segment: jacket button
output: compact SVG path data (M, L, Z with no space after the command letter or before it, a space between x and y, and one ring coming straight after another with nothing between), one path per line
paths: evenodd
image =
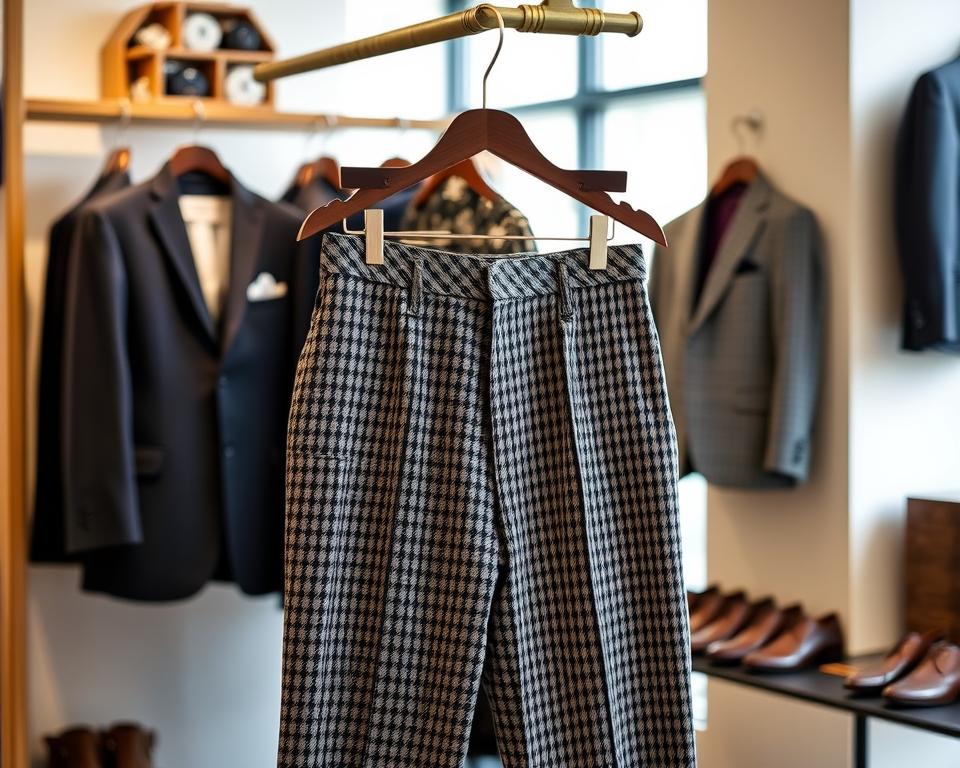
M225 458L229 459L233 458L235 454L235 450L233 446L226 446L224 449L223 454Z
M228 382L227 376L220 376L218 380L218 384L220 389L226 389Z
M800 440L795 442L793 452L793 464L799 464L803 461L806 449L806 441Z

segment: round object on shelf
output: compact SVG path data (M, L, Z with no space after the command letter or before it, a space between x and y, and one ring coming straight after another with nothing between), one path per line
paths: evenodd
M260 50L262 46L262 38L258 30L248 21L237 18L229 18L222 23L223 36L221 47L227 49L250 51Z
M152 94L150 84L150 78L147 76L142 76L133 81L130 87L130 100L134 102L146 102L152 100Z
M188 14L183 21L182 30L183 46L188 49L199 51L212 51L219 47L222 39L222 31L220 25L215 17L209 14L197 12Z
M237 106L254 106L264 103L266 96L266 85L255 80L253 76L254 67L250 65L237 65L230 68L224 82L224 89L227 101Z
M169 31L161 24L157 23L153 23L139 29L134 35L133 42L136 44L145 46L153 50L161 51L167 49L171 43L171 36Z
M166 76L166 91L167 95L202 97L208 97L211 93L210 82L201 70L191 65L180 66L168 61Z

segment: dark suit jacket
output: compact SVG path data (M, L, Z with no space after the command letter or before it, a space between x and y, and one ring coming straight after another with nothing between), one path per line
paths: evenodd
M903 348L912 350L931 348L960 352L960 58L920 76L911 94L899 136L895 191L895 207L898 247L904 279L905 301L903 332Z
M345 199L347 194L336 190L320 177L315 177L302 187L292 183L284 193L280 201L289 203L304 212L309 213L335 199ZM393 194L374 206L384 211L384 230L395 231L403 229L404 219L408 208L413 202L421 186L417 184ZM361 230L365 227L363 211L348 218L348 227L353 230ZM343 233L342 222L338 222L325 231Z
M71 560L66 553L64 538L64 519L61 462L61 413L63 344L65 327L64 308L67 289L67 274L72 242L83 206L92 200L130 186L129 174L116 171L101 175L80 201L53 224L50 231L44 295L38 383L38 414L36 455L37 467L30 556L33 562L62 562Z
M290 185L280 198L281 202L288 203L301 210L309 213L316 208L323 206L334 200L343 199L348 196L332 186L323 178L315 175L307 184L300 185L295 182Z
M71 552L85 552L84 588L135 599L160 600L183 598L195 593L212 577L232 577L246 593L257 594L278 590L282 580L285 432L295 363L307 331L318 273L314 244L296 244L300 215L288 206L266 201L232 181L233 222L230 284L219 327L215 327L205 304L178 203L178 183L167 166L153 180L92 203L83 213L70 272L64 413L65 451L66 545ZM288 287L286 296L256 303L247 301L247 286L264 271Z

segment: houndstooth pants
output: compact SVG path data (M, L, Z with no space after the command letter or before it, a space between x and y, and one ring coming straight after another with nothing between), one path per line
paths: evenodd
M301 356L289 425L283 694L279 758L281 768L454 768L464 762L474 704L481 683L489 693L503 764L508 768L691 768L695 763L689 700L689 663L677 520L676 450L656 337L646 299L643 259L637 246L612 247L606 271L588 271L585 249L501 260L450 254L387 242L384 266L365 265L362 239L327 234L323 247L322 280L308 340Z

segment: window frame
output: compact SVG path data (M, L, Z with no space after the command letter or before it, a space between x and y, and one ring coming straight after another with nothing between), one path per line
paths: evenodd
M584 35L578 38L577 55L578 59L576 91L572 96L564 99L526 103L509 107L509 112L520 114L541 110L566 110L574 112L576 125L578 166L582 169L602 168L604 160L603 149L603 121L606 110L614 104L639 97L694 88L703 90L703 77L674 80L620 89L604 88L602 76L603 34L593 38ZM461 38L450 42L447 53L448 74L447 83L449 113L454 114L467 109L469 66L467 51L468 38ZM464 9L469 5L462 0L447 0L447 13L453 13ZM579 205L581 224L587 224L588 211ZM597 7L597 0L582 0L581 7Z

